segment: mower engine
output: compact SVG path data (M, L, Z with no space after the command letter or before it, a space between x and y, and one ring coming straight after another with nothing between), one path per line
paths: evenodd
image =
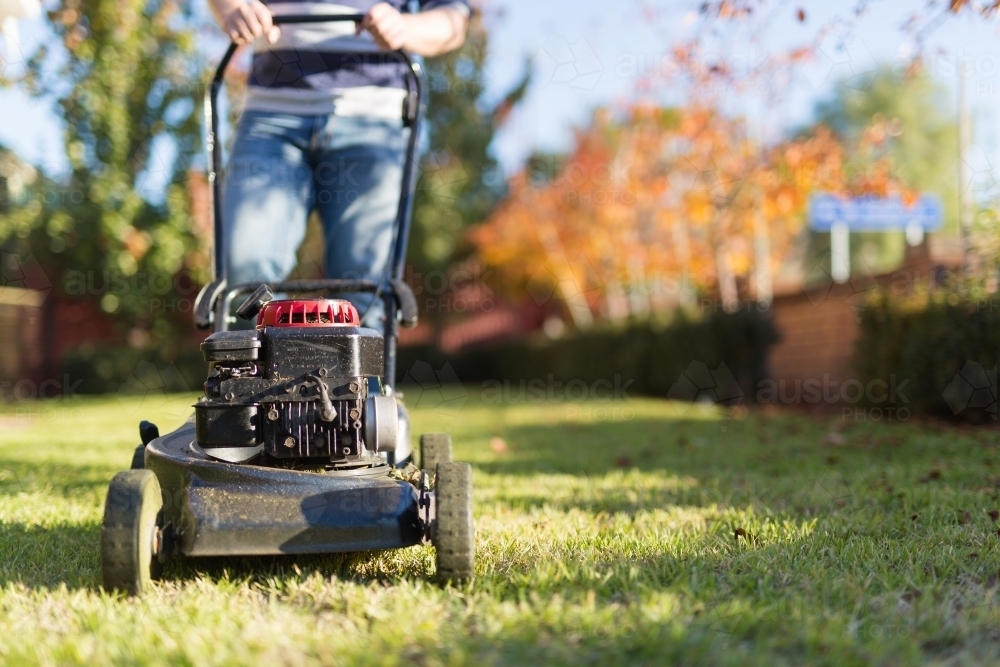
M204 385L206 397L195 406L197 444L210 456L232 462L245 462L260 456L260 462L295 467L302 465L355 468L383 460L383 453L395 451L400 430L395 397L382 395L383 339L377 331L361 327L358 312L349 301L322 299L269 300L271 293L264 288L264 297L257 293L237 312L257 322L253 331L224 331L211 334L201 345L205 359L210 363L210 374Z

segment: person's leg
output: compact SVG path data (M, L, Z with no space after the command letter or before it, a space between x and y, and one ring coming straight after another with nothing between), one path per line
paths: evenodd
M397 120L360 117L330 117L323 135L322 150L317 153L314 163L315 203L324 225L327 277L345 279L365 278L380 281L387 276L399 199L403 164L408 133ZM381 331L384 308L381 299L368 294L347 295L363 316L363 324Z
M322 149L313 157L315 205L323 221L327 277L345 279L367 278L383 283L388 274L408 132L398 120L357 117L330 117L322 137ZM363 317L362 324L382 332L384 309L381 299L369 294L345 295L353 302ZM412 459L408 414L400 402L399 407L399 442L392 458L396 465L404 465Z
M292 271L296 261L296 252L305 234L307 217L312 205L312 171L305 156L316 122L315 117L247 111L242 117L237 129L231 158L225 174L223 199L228 263L228 281L230 285L245 282L262 282L283 280Z

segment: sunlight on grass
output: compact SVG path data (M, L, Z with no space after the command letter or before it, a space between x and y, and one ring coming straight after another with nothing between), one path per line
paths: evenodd
M472 393L459 410L413 409L414 433L446 429L454 435L456 457L474 464L478 540L476 581L465 588L441 588L432 583L433 552L425 547L370 555L287 558L212 559L172 563L165 579L142 601L109 596L99 590L99 527L107 481L130 460L140 418L152 419L166 432L187 418L191 395L120 400L108 398L9 406L0 410L0 655L4 662L158 664L344 663L377 664L697 663L709 664L979 662L1000 660L1000 537L990 511L1000 507L1000 453L996 431L960 431L923 424L837 423L846 444L834 448L823 444L831 419L793 416L734 415L709 408L635 399L613 404L488 404Z

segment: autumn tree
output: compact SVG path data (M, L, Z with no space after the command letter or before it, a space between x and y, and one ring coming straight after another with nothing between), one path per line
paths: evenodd
M527 66L519 82L497 100L489 100L485 89L484 68L489 51L489 37L484 25L482 14L477 10L472 16L464 45L456 51L426 61L428 89L426 122L429 142L427 153L421 158L421 169L415 198L409 260L420 271L445 269L455 258L456 242L467 227L484 219L503 195L505 184L498 165L489 150L496 131L527 90L530 80L530 70Z
M549 283L575 323L584 327L597 315L617 317L690 303L695 296L715 295L728 311L736 308L740 298L771 299L768 280L803 229L810 195L819 190L845 195L912 195L892 176L890 163L876 157L862 170L849 170L844 146L833 132L821 126L808 135L771 147L760 147L747 139L744 122L704 107L667 110L637 106L616 120L607 110L596 114L590 127L578 134L574 149L554 179L535 186L523 172L512 180L510 194L486 223L473 229L468 237L482 261L496 270L510 290L524 292L540 281Z

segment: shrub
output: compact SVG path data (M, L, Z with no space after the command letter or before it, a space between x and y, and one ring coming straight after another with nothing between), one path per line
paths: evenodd
M424 361L438 370L448 363L462 382L549 380L564 382L575 380L591 383L601 380L628 382L628 392L642 395L667 396L671 388L692 364L700 362L710 371L716 371L724 363L745 397L752 397L758 382L766 377L766 362L769 348L778 338L770 316L753 308L731 314L719 312L703 315L680 314L670 322L652 320L634 321L624 325L607 325L587 331L579 331L563 339L551 340L540 337L463 350L450 356L433 347L405 348L401 349L398 366L401 382L420 379L411 376L416 364Z
M449 356L436 347L413 347L400 349L397 367L401 382L413 381L417 362L424 362L438 371L449 363L455 376L439 376L441 380L466 382L551 380L565 383L575 379L590 384L603 379L624 387L628 394L666 397L676 382L695 362L716 373L711 382L726 382L717 372L723 363L746 399L750 400L758 383L766 377L766 363L769 347L778 339L769 315L753 309L730 314L720 312L706 315L680 314L671 321L654 320L634 321L624 325L607 325L552 341L540 336L484 347L470 348ZM62 370L73 379L83 378L79 393L133 393L147 390L198 391L205 378L206 366L196 341L173 350L138 350L123 346L79 346L65 356ZM721 392L732 397L732 388L720 388Z
M971 297L965 292L948 291L903 298L880 293L868 303L862 313L859 337L855 353L855 367L862 383L894 376L910 380L905 389L909 409L914 413L982 422L989 413L996 417L996 368L1000 352L1000 314L992 300Z
M82 380L78 388L79 393L85 394L108 393L119 393L130 394L151 391L178 392L199 390L205 380L207 367L197 342L174 349L137 349L121 345L108 345L102 346L82 345L72 349L63 358L63 371L69 378Z

